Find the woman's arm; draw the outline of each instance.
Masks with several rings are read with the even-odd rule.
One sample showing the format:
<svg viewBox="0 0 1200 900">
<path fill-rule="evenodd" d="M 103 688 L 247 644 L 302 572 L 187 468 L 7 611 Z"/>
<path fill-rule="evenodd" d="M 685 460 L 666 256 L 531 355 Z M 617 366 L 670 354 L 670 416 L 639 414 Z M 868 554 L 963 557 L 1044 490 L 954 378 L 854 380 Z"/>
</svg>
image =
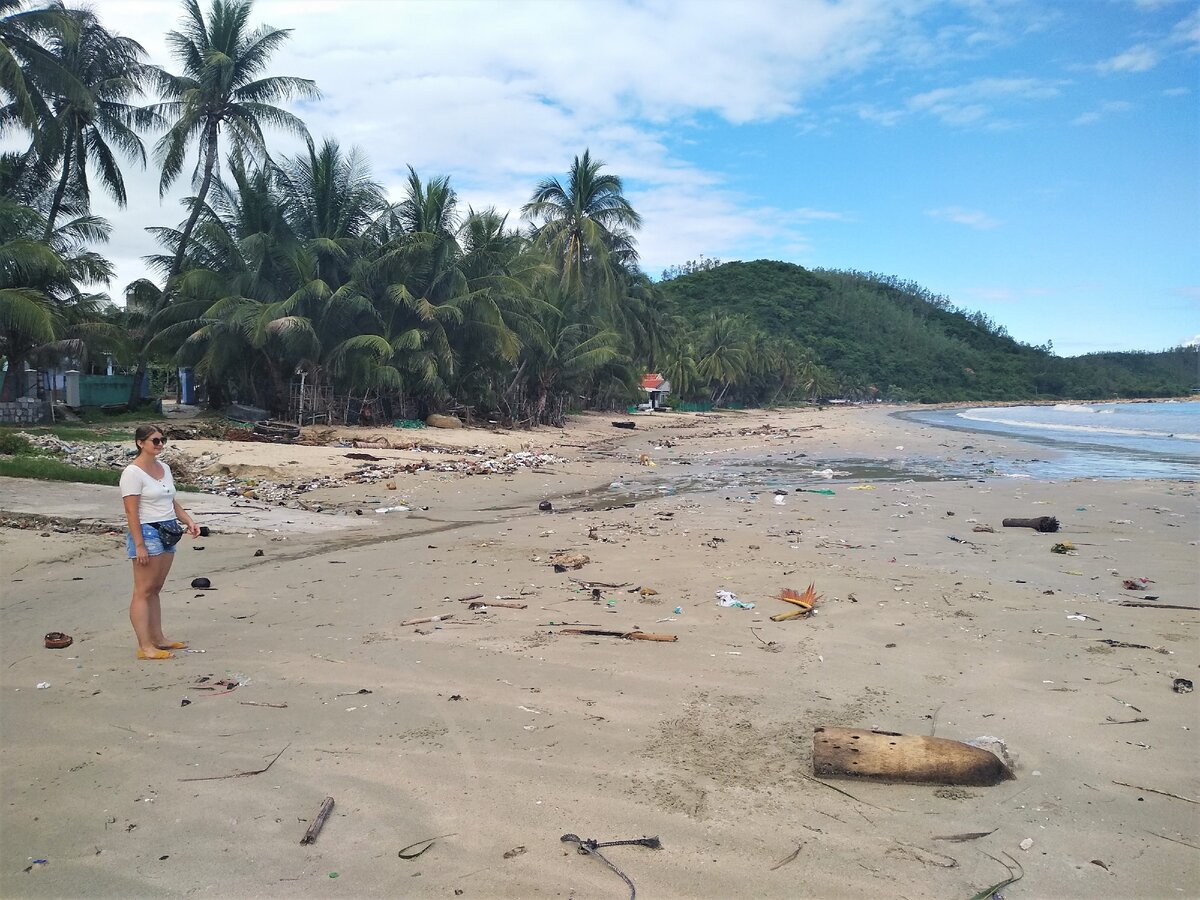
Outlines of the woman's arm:
<svg viewBox="0 0 1200 900">
<path fill-rule="evenodd" d="M 140 495 L 132 494 L 123 497 L 123 503 L 129 529 L 134 541 L 136 556 L 136 564 L 146 565 L 149 560 L 149 555 L 145 545 L 140 521 L 139 508 Z"/>
<path fill-rule="evenodd" d="M 189 514 L 182 507 L 177 500 L 174 503 L 174 509 L 176 517 L 186 526 L 189 535 L 193 537 L 198 537 L 200 533 L 199 527 Z"/>
</svg>

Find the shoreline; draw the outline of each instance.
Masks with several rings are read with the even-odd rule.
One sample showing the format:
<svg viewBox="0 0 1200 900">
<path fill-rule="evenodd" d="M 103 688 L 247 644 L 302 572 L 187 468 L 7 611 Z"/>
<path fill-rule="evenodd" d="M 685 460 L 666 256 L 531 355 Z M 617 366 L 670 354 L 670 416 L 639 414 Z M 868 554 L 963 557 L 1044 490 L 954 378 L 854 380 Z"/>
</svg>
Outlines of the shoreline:
<svg viewBox="0 0 1200 900">
<path fill-rule="evenodd" d="M 118 536 L 0 528 L 8 583 L 0 609 L 0 764 L 5 794 L 0 892 L 6 896 L 297 895 L 522 897 L 619 895 L 622 882 L 591 858 L 563 852 L 562 833 L 605 841 L 658 834 L 665 849 L 614 848 L 610 855 L 647 897 L 970 896 L 1004 876 L 992 858 L 1008 852 L 1026 869 L 1021 887 L 1034 896 L 1175 896 L 1200 880 L 1191 805 L 1114 781 L 1196 798 L 1193 697 L 1171 692 L 1171 678 L 1196 673 L 1200 612 L 1122 607 L 1119 601 L 1151 593 L 1169 604 L 1195 605 L 1197 494 L 1192 482 L 1005 479 L 834 484 L 835 495 L 762 492 L 753 503 L 730 490 L 654 495 L 625 508 L 609 484 L 651 474 L 684 472 L 729 453 L 790 455 L 815 469 L 840 456 L 1024 459 L 1032 445 L 984 435 L 967 452 L 944 429 L 894 419 L 880 409 L 643 417 L 626 433 L 596 415 L 521 440 L 563 461 L 491 476 L 426 470 L 396 476 L 397 490 L 360 482 L 305 493 L 331 523 L 361 507 L 370 529 L 294 531 L 283 521 L 262 530 L 216 527 L 201 553 L 184 541 L 162 601 L 168 632 L 205 651 L 160 664 L 135 663 L 126 618 L 129 573 Z M 812 728 L 825 724 L 963 739 L 995 734 L 1017 757 L 1017 781 L 987 789 L 812 780 Z M 822 597 L 811 619 L 774 623 L 778 590 L 814 584 Z M 675 634 L 675 644 L 568 635 L 551 621 Z M 1058 516 L 1060 534 L 1000 527 L 1005 515 Z M 297 842 L 326 795 L 337 802 L 317 844 Z M 417 861 L 396 859 L 397 850 L 426 836 L 451 833 Z M 587 554 L 584 567 L 557 574 L 548 562 L 555 552 Z M 526 606 L 473 611 L 458 599 L 477 595 Z M 41 636 L 54 629 L 75 636 L 68 651 L 42 650 Z M 201 692 L 203 676 L 240 683 L 228 696 Z M 255 444 L 299 465 L 311 448 Z M 713 595 L 729 589 L 756 609 L 722 609 Z M 261 769 L 283 750 L 266 775 L 183 782 Z M 410 511 L 375 515 L 373 505 L 404 500 Z M 991 832 L 966 844 L 937 840 L 957 832 Z M 1146 592 L 1124 591 L 1122 578 L 1153 578 Z M 211 577 L 216 591 L 187 590 L 197 575 Z M 447 621 L 400 627 L 407 619 L 449 614 Z M 599 602 L 576 580 L 604 583 Z M 1070 556 L 1049 552 L 1061 540 L 1076 544 Z"/>
</svg>

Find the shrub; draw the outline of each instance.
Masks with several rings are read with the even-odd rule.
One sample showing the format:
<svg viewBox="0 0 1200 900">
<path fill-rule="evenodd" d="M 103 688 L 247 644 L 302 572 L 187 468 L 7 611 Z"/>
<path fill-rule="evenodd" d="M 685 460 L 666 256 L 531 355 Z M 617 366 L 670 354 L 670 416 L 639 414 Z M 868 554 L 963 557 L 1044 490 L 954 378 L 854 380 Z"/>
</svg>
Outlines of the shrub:
<svg viewBox="0 0 1200 900">
<path fill-rule="evenodd" d="M 14 432 L 0 431 L 0 455 L 15 456 L 32 455 L 35 450 L 27 438 Z"/>
</svg>

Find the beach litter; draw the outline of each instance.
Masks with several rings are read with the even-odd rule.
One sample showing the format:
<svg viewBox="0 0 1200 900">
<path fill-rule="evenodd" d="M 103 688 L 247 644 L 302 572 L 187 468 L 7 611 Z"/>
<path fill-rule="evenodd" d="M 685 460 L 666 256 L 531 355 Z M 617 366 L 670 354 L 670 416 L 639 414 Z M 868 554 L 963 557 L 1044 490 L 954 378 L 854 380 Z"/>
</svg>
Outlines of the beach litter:
<svg viewBox="0 0 1200 900">
<path fill-rule="evenodd" d="M 49 865 L 49 859 L 32 859 L 30 865 L 23 870 L 25 873 L 29 873 L 33 871 L 37 871 Z"/>
<path fill-rule="evenodd" d="M 892 782 L 979 786 L 992 786 L 1015 777 L 1008 765 L 994 752 L 968 743 L 942 738 L 918 736 L 868 729 L 816 726 L 813 739 L 813 771 L 815 776 L 869 779 Z"/>
<path fill-rule="evenodd" d="M 194 589 L 201 590 L 207 590 L 212 589 L 210 579 L 203 577 L 197 577 L 190 582 L 190 586 Z"/>
<path fill-rule="evenodd" d="M 796 488 L 794 492 L 801 493 L 807 493 L 833 496 L 836 492 L 832 489 L 814 489 Z"/>
<path fill-rule="evenodd" d="M 1153 583 L 1152 580 L 1145 578 L 1134 578 L 1132 579 L 1124 579 L 1122 583 L 1124 588 L 1131 591 L 1142 591 L 1146 590 L 1149 584 Z"/>
<path fill-rule="evenodd" d="M 1180 677 L 1173 680 L 1173 688 L 1174 692 L 1181 694 L 1193 692 L 1194 686 L 1192 680 Z"/>
<path fill-rule="evenodd" d="M 774 615 L 770 617 L 772 621 L 779 622 L 795 618 L 806 618 L 812 614 L 816 602 L 821 598 L 815 591 L 815 583 L 810 583 L 803 593 L 787 588 L 782 590 L 777 598 L 782 601 L 798 607 L 798 609 Z"/>
<path fill-rule="evenodd" d="M 1001 881 L 984 889 L 972 896 L 969 900 L 991 900 L 1000 896 L 999 892 L 1015 883 L 1023 878 L 1024 872 L 1017 860 L 1005 852 L 1004 856 L 1010 861 L 1012 865 L 986 853 L 985 855 L 1004 866 L 1008 872 L 1008 877 Z"/>
<path fill-rule="evenodd" d="M 1070 554 L 1075 552 L 1077 548 L 1073 543 L 1068 541 L 1066 542 L 1060 542 L 1056 543 L 1050 548 L 1050 552 L 1057 554 L 1064 555 Z"/>
<path fill-rule="evenodd" d="M 48 649 L 64 649 L 68 647 L 74 642 L 71 636 L 61 632 L 48 632 L 44 638 L 44 646 Z"/>
<path fill-rule="evenodd" d="M 755 608 L 754 602 L 744 602 L 739 599 L 736 594 L 727 590 L 719 590 L 715 592 L 715 596 L 720 606 L 727 608 L 738 608 L 750 610 Z"/>
<path fill-rule="evenodd" d="M 40 690 L 43 689 L 48 689 L 52 686 L 50 682 L 40 682 L 36 684 L 36 688 Z"/>
<path fill-rule="evenodd" d="M 577 570 L 590 562 L 590 557 L 585 554 L 575 553 L 554 553 L 548 560 L 547 564 L 553 567 L 556 572 L 564 572 L 568 569 Z"/>
<path fill-rule="evenodd" d="M 623 880 L 630 890 L 630 900 L 635 900 L 637 895 L 636 888 L 632 880 L 620 869 L 599 852 L 599 849 L 620 846 L 640 846 L 655 850 L 662 850 L 662 844 L 658 837 L 646 837 L 635 839 L 600 842 L 593 839 L 582 839 L 573 833 L 563 834 L 560 840 L 565 843 L 576 843 L 578 854 L 595 856 Z"/>
<path fill-rule="evenodd" d="M 1043 533 L 1050 533 L 1059 531 L 1059 523 L 1056 517 L 1049 516 L 1041 516 L 1030 518 L 1004 518 L 1001 523 L 1005 527 L 1027 527 Z"/>
<path fill-rule="evenodd" d="M 326 797 L 323 802 L 314 821 L 309 826 L 304 835 L 300 841 L 300 845 L 308 845 L 315 842 L 334 806 L 335 802 L 332 797 Z"/>
<path fill-rule="evenodd" d="M 398 858 L 406 860 L 412 860 L 416 859 L 433 847 L 437 840 L 452 836 L 456 836 L 458 833 L 449 833 L 414 842 L 402 848 L 398 852 Z M 413 849 L 420 847 L 419 851 Z"/>
</svg>

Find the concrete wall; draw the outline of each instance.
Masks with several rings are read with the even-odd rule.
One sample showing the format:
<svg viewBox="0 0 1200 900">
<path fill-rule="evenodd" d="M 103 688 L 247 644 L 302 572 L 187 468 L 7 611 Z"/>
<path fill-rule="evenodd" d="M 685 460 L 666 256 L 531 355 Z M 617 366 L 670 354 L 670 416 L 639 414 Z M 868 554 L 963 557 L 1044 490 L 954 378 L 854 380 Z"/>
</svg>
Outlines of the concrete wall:
<svg viewBox="0 0 1200 900">
<path fill-rule="evenodd" d="M 25 425 L 39 423 L 49 418 L 49 406 L 47 402 L 31 398 L 22 398 L 11 402 L 0 402 L 0 423 Z"/>
</svg>

